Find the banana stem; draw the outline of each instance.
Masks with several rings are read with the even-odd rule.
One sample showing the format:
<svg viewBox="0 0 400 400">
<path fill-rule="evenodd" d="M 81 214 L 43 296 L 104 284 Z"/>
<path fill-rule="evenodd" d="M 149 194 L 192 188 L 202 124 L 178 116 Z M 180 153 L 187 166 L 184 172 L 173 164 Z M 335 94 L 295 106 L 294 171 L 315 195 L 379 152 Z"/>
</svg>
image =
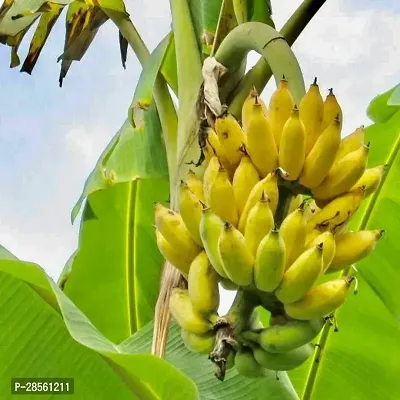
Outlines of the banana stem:
<svg viewBox="0 0 400 400">
<path fill-rule="evenodd" d="M 258 22 L 247 22 L 236 27 L 228 34 L 222 42 L 216 53 L 215 58 L 228 69 L 232 73 L 238 69 L 243 61 L 251 50 L 258 52 L 268 62 L 275 77 L 277 85 L 284 74 L 287 78 L 289 83 L 289 88 L 296 103 L 298 103 L 305 93 L 305 87 L 301 69 L 297 60 L 286 40 L 281 34 L 271 27 L 265 24 Z"/>
<path fill-rule="evenodd" d="M 253 310 L 259 303 L 259 300 L 253 292 L 240 288 L 237 292 L 234 300 L 227 314 L 218 320 L 215 325 L 216 335 L 216 342 L 214 348 L 209 357 L 213 363 L 215 368 L 215 375 L 219 380 L 223 381 L 225 377 L 227 360 L 231 352 L 236 350 L 239 345 L 236 338 L 247 324 L 247 321 Z"/>
<path fill-rule="evenodd" d="M 258 93 L 261 93 L 272 76 L 272 71 L 268 63 L 262 58 L 256 63 L 256 64 L 245 76 L 237 88 L 236 93 L 232 101 L 229 106 L 230 111 L 236 118 L 240 118 L 242 106 L 245 100 L 253 86 L 257 89 Z M 326 0 L 305 0 L 292 15 L 280 31 L 280 35 L 284 36 L 291 47 L 295 41 L 322 6 Z"/>
<path fill-rule="evenodd" d="M 291 190 L 284 186 L 279 186 L 279 200 L 277 208 L 274 219 L 276 227 L 279 228 L 286 216 L 288 212 L 290 205 L 290 203 L 293 198 L 293 194 Z"/>
</svg>

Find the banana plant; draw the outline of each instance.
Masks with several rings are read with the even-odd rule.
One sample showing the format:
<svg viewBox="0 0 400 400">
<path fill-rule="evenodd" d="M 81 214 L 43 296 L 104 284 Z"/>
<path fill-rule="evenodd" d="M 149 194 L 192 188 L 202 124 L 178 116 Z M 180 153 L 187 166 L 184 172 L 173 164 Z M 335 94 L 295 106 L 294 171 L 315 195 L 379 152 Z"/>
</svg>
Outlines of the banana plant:
<svg viewBox="0 0 400 400">
<path fill-rule="evenodd" d="M 126 68 L 128 48 L 132 49 L 143 67 L 131 104 L 127 106 L 127 117 L 99 158 L 71 212 L 72 223 L 82 213 L 78 248 L 66 263 L 57 284 L 36 264 L 21 260 L 0 246 L 0 317 L 5 328 L 0 334 L 0 355 L 3 362 L 0 371 L 0 394 L 8 399 L 10 378 L 18 376 L 32 377 L 63 376 L 76 378 L 76 398 L 198 399 L 261 398 L 267 393 L 273 399 L 395 398 L 400 389 L 398 354 L 400 332 L 397 317 L 400 306 L 395 293 L 400 277 L 395 267 L 397 210 L 400 203 L 400 196 L 395 184 L 399 177 L 398 156 L 400 113 L 395 88 L 373 100 L 368 111 L 375 123 L 365 130 L 374 147 L 371 165 L 389 164 L 382 185 L 359 212 L 353 223 L 355 230 L 373 227 L 377 220 L 388 232 L 381 247 L 359 265 L 360 294 L 350 300 L 335 314 L 341 326 L 338 334 L 327 324 L 317 339 L 315 354 L 308 362 L 287 374 L 271 372 L 261 379 L 249 380 L 232 369 L 222 383 L 215 379 L 206 356 L 189 352 L 182 343 L 179 327 L 171 321 L 167 305 L 172 287 L 183 281 L 179 271 L 164 261 L 156 246 L 153 228 L 155 202 L 167 203 L 177 211 L 179 183 L 190 169 L 201 175 L 205 168 L 193 165 L 200 158 L 198 100 L 207 76 L 207 65 L 213 61 L 218 101 L 208 106 L 217 108 L 226 104 L 231 114 L 240 119 L 242 105 L 253 86 L 260 94 L 272 76 L 278 82 L 285 74 L 294 99 L 298 103 L 306 91 L 301 68 L 290 47 L 326 0 L 304 0 L 279 32 L 275 30 L 270 2 L 265 0 L 170 0 L 172 29 L 150 54 L 133 23 L 122 0 L 81 1 L 5 0 L 0 9 L 0 42 L 11 48 L 11 68 L 20 65 L 19 47 L 26 34 L 38 20 L 21 72 L 31 73 L 54 26 L 64 10 L 66 27 L 64 48 L 59 58 L 61 65 L 59 84 L 63 84 L 73 61 L 80 61 L 104 23 L 109 20 L 115 25 L 121 52 L 122 65 Z M 257 64 L 246 73 L 247 55 L 253 49 L 261 55 Z M 173 102 L 171 92 L 178 98 L 178 105 Z"/>
</svg>

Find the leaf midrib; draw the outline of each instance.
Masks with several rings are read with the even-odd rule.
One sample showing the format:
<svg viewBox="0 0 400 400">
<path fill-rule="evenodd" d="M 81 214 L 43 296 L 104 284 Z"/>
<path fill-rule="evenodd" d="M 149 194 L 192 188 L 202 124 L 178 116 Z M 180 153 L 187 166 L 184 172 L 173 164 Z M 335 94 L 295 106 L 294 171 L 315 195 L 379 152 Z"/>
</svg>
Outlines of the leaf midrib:
<svg viewBox="0 0 400 400">
<path fill-rule="evenodd" d="M 126 256 L 125 258 L 126 262 L 125 268 L 126 268 L 127 303 L 129 323 L 129 336 L 133 335 L 137 330 L 137 305 L 135 300 L 136 298 L 135 275 L 135 248 L 134 244 L 135 232 L 135 207 L 137 191 L 137 181 L 130 181 L 128 189 L 128 193 L 126 215 L 126 244 L 125 242 Z"/>
<path fill-rule="evenodd" d="M 323 350 L 328 340 L 330 331 L 333 326 L 330 324 L 326 324 L 323 329 L 318 344 L 319 350 L 318 347 L 313 357 L 311 367 L 308 374 L 302 398 L 302 400 L 310 400 L 313 392 L 316 380 L 323 355 Z M 400 133 L 399 131 L 395 144 L 386 161 L 387 166 L 387 170 L 383 176 L 381 183 L 376 191 L 371 195 L 363 216 L 359 225 L 359 230 L 363 230 L 367 225 L 371 216 L 375 203 L 381 192 L 387 178 L 391 171 L 393 163 L 399 152 L 400 148 Z M 351 268 L 351 266 L 342 271 L 341 277 L 348 275 Z M 335 316 L 341 312 L 339 308 L 335 313 Z M 315 361 L 319 358 L 318 362 Z"/>
</svg>

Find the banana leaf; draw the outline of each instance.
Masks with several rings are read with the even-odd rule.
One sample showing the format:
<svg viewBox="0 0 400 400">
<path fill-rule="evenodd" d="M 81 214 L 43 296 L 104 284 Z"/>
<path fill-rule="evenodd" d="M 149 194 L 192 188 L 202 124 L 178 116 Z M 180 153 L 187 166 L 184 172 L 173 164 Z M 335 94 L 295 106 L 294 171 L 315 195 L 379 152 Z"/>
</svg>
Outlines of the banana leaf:
<svg viewBox="0 0 400 400">
<path fill-rule="evenodd" d="M 164 399 L 197 399 L 197 389 L 189 379 L 166 361 L 148 354 L 129 354 L 105 338 L 86 317 L 44 272 L 38 265 L 21 261 L 0 246 L 0 319 L 2 328 L 0 332 L 0 393 L 2 399 L 9 399 L 11 377 L 69 377 L 75 379 L 75 392 L 74 399 L 87 400 L 105 398 L 153 400 Z M 52 395 L 43 395 L 42 398 L 51 399 Z"/>
</svg>

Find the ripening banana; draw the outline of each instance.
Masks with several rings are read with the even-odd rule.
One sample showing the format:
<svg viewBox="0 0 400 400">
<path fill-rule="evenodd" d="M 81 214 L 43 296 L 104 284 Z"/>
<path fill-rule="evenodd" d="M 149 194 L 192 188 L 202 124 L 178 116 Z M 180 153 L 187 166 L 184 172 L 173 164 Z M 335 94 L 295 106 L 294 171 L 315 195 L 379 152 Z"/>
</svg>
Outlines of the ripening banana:
<svg viewBox="0 0 400 400">
<path fill-rule="evenodd" d="M 287 215 L 281 225 L 280 230 L 280 234 L 285 244 L 286 252 L 286 268 L 288 268 L 300 255 L 303 251 L 305 246 L 306 232 L 306 222 L 303 217 L 305 204 L 303 203 L 295 210 L 291 213 Z"/>
<path fill-rule="evenodd" d="M 325 323 L 324 318 L 319 318 L 308 321 L 287 320 L 282 324 L 270 326 L 256 332 L 252 331 L 246 331 L 240 334 L 246 339 L 257 343 L 266 351 L 270 353 L 284 353 L 300 347 L 308 343 L 316 337 L 320 332 Z"/>
<path fill-rule="evenodd" d="M 246 149 L 251 159 L 258 171 L 261 177 L 264 177 L 278 167 L 278 153 L 270 124 L 267 118 L 264 114 L 261 105 L 258 101 L 258 97 L 255 97 L 255 101 L 251 110 L 251 114 L 246 132 L 247 144 Z"/>
<path fill-rule="evenodd" d="M 359 149 L 364 143 L 365 134 L 364 127 L 365 126 L 361 126 L 354 131 L 354 132 L 347 136 L 342 139 L 338 150 L 335 158 L 334 165 L 344 157 L 348 154 Z"/>
<path fill-rule="evenodd" d="M 329 230 L 334 233 L 347 222 L 358 209 L 365 194 L 365 187 L 361 187 L 337 197 L 331 201 L 321 209 L 315 212 L 311 218 L 307 222 L 307 231 L 310 232 L 314 229 L 320 230 L 321 232 Z"/>
<path fill-rule="evenodd" d="M 355 187 L 365 186 L 366 190 L 365 197 L 367 197 L 370 195 L 379 187 L 386 169 L 386 165 L 382 165 L 372 168 L 366 169 L 360 179 L 356 183 L 350 190 L 357 188 Z"/>
<path fill-rule="evenodd" d="M 242 286 L 246 286 L 251 284 L 253 280 L 253 274 L 254 258 L 250 250 L 246 245 L 244 236 L 233 226 L 230 223 L 226 222 L 218 241 L 218 252 L 223 265 L 224 270 L 229 279 L 238 285 Z"/>
<path fill-rule="evenodd" d="M 365 170 L 368 158 L 369 150 L 369 146 L 364 145 L 357 150 L 348 154 L 332 167 L 325 180 L 318 186 L 312 190 L 314 197 L 323 200 L 331 199 L 346 192 L 352 188 L 361 177 Z"/>
<path fill-rule="evenodd" d="M 296 368 L 302 364 L 312 355 L 314 350 L 314 346 L 309 343 L 287 352 L 281 353 L 270 353 L 258 346 L 253 349 L 253 354 L 256 361 L 263 367 L 270 370 L 277 371 L 286 371 L 291 370 Z"/>
<path fill-rule="evenodd" d="M 324 102 L 324 108 L 323 119 L 321 127 L 321 132 L 323 132 L 332 122 L 338 115 L 339 117 L 340 124 L 339 131 L 341 132 L 343 121 L 343 115 L 342 110 L 338 102 L 336 97 L 333 92 L 333 89 L 331 88 Z"/>
<path fill-rule="evenodd" d="M 312 189 L 320 185 L 330 170 L 334 162 L 335 156 L 340 144 L 340 122 L 338 118 L 335 118 L 332 122 L 321 134 L 317 139 L 314 145 L 306 158 L 302 172 L 300 176 L 300 183 L 304 186 Z"/>
<path fill-rule="evenodd" d="M 196 334 L 188 332 L 181 328 L 181 337 L 184 344 L 187 349 L 192 352 L 203 353 L 210 353 L 213 349 L 215 344 L 216 334 L 212 332 L 201 335 Z"/>
<path fill-rule="evenodd" d="M 208 205 L 210 204 L 210 189 L 216 177 L 221 166 L 221 162 L 217 156 L 213 156 L 210 160 L 204 172 L 202 189 L 204 192 L 204 200 L 203 202 Z"/>
<path fill-rule="evenodd" d="M 295 196 L 291 201 L 289 206 L 288 213 L 289 214 L 291 213 L 300 206 L 303 201 L 303 197 L 300 193 L 299 195 Z"/>
<path fill-rule="evenodd" d="M 180 189 L 179 202 L 179 206 L 180 214 L 182 218 L 185 225 L 190 233 L 192 237 L 198 245 L 203 246 L 200 235 L 199 230 L 200 221 L 202 216 L 202 210 L 203 208 L 197 196 L 190 190 L 188 186 L 185 182 L 181 182 Z"/>
<path fill-rule="evenodd" d="M 291 317 L 298 320 L 309 320 L 327 316 L 337 309 L 343 304 L 350 289 L 354 277 L 349 277 L 347 276 L 323 283 L 313 288 L 300 300 L 294 303 L 286 304 L 284 306 L 286 313 Z"/>
<path fill-rule="evenodd" d="M 244 208 L 240 216 L 239 223 L 239 230 L 244 233 L 246 223 L 248 215 L 250 211 L 259 200 L 264 192 L 266 196 L 268 196 L 270 202 L 269 204 L 272 212 L 274 215 L 278 204 L 279 197 L 278 186 L 278 170 L 275 170 L 257 183 L 253 188 L 250 193 L 247 200 Z"/>
<path fill-rule="evenodd" d="M 274 218 L 271 210 L 269 205 L 270 201 L 263 191 L 260 201 L 250 210 L 246 223 L 244 235 L 247 246 L 255 257 L 259 245 L 261 241 L 270 231 L 274 226 Z"/>
<path fill-rule="evenodd" d="M 219 282 L 224 289 L 227 290 L 231 290 L 235 291 L 238 289 L 238 285 L 237 285 L 231 281 L 227 278 L 220 278 Z"/>
<path fill-rule="evenodd" d="M 318 84 L 317 83 L 317 78 L 315 78 L 313 83 L 310 86 L 307 92 L 300 101 L 299 110 L 300 118 L 304 125 L 306 134 L 305 145 L 305 154 L 308 155 L 321 132 L 321 128 L 324 110 L 324 103 L 320 93 Z"/>
<path fill-rule="evenodd" d="M 188 274 L 191 263 L 193 259 L 185 253 L 182 253 L 180 249 L 173 246 L 163 237 L 159 230 L 155 228 L 156 240 L 157 246 L 159 250 L 163 257 L 186 276 Z"/>
<path fill-rule="evenodd" d="M 200 247 L 193 239 L 189 231 L 185 225 L 180 214 L 173 211 L 167 208 L 158 202 L 155 206 L 155 225 L 162 235 L 170 244 L 181 252 L 185 252 L 188 258 L 195 257 L 200 251 Z"/>
<path fill-rule="evenodd" d="M 257 102 L 261 105 L 264 116 L 268 116 L 268 112 L 267 107 L 263 100 L 259 97 L 257 90 L 253 87 L 250 91 L 250 92 L 243 105 L 242 110 L 242 128 L 246 133 L 249 121 L 252 115 L 252 109 L 255 102 L 255 98 L 257 98 Z"/>
<path fill-rule="evenodd" d="M 336 237 L 336 250 L 335 255 L 327 272 L 335 272 L 343 269 L 361 260 L 371 253 L 375 248 L 379 239 L 381 238 L 385 231 L 383 230 L 365 230 L 361 231 L 344 233 Z"/>
<path fill-rule="evenodd" d="M 246 377 L 251 378 L 257 378 L 262 377 L 266 374 L 263 368 L 255 359 L 252 350 L 243 346 L 236 354 L 235 359 L 235 366 L 238 373 Z"/>
<path fill-rule="evenodd" d="M 261 241 L 257 250 L 254 268 L 254 282 L 258 290 L 265 292 L 272 292 L 277 288 L 281 281 L 285 271 L 286 252 L 285 248 L 285 244 L 278 230 L 273 229 Z"/>
<path fill-rule="evenodd" d="M 271 124 L 272 131 L 274 136 L 277 148 L 279 151 L 282 131 L 283 127 L 290 116 L 292 110 L 294 106 L 294 101 L 289 89 L 288 85 L 288 81 L 283 77 L 280 82 L 277 88 L 272 95 L 270 100 L 269 107 L 268 117 Z"/>
<path fill-rule="evenodd" d="M 218 283 L 218 276 L 215 270 L 210 263 L 205 251 L 202 251 L 192 262 L 189 270 L 188 279 L 188 292 L 191 303 L 194 309 L 197 312 L 207 315 L 218 310 L 220 299 Z"/>
<path fill-rule="evenodd" d="M 218 241 L 222 231 L 224 223 L 218 216 L 214 214 L 210 208 L 205 208 L 200 222 L 200 234 L 205 251 L 212 265 L 218 274 L 223 278 L 227 278 L 227 275 L 224 270 L 223 265 L 218 252 Z"/>
<path fill-rule="evenodd" d="M 228 172 L 233 174 L 234 167 L 230 163 L 226 154 L 225 150 L 221 144 L 215 131 L 211 128 L 207 128 L 207 138 L 205 152 L 205 157 L 208 164 L 213 156 L 217 156 L 219 158 L 220 162 Z"/>
<path fill-rule="evenodd" d="M 213 212 L 223 220 L 229 222 L 234 225 L 237 226 L 239 216 L 234 195 L 233 187 L 229 179 L 227 171 L 222 167 L 220 167 L 209 189 L 209 205 Z"/>
<path fill-rule="evenodd" d="M 248 156 L 244 155 L 241 160 L 233 176 L 233 181 L 232 183 L 236 204 L 239 214 L 241 214 L 245 206 L 247 200 L 251 191 L 255 185 L 259 182 L 259 176 L 257 170 Z"/>
<path fill-rule="evenodd" d="M 322 233 L 317 230 L 314 231 L 317 232 L 317 236 L 308 243 L 306 244 L 306 248 L 308 249 L 321 243 L 323 244 L 323 264 L 322 273 L 325 273 L 330 266 L 335 255 L 336 247 L 335 237 L 332 232 L 328 231 Z"/>
<path fill-rule="evenodd" d="M 321 243 L 303 252 L 286 271 L 280 284 L 275 291 L 275 294 L 279 301 L 285 304 L 296 302 L 302 298 L 312 287 L 322 272 L 323 262 L 323 244 Z"/>
<path fill-rule="evenodd" d="M 229 113 L 217 118 L 215 122 L 215 130 L 217 134 L 222 147 L 225 151 L 227 157 L 230 163 L 235 166 L 239 163 L 241 158 L 243 154 L 240 150 L 243 144 L 246 144 L 245 136 L 243 132 L 241 127 L 237 121 L 232 115 Z"/>
<path fill-rule="evenodd" d="M 201 202 L 205 203 L 203 188 L 203 182 L 197 177 L 193 171 L 189 170 L 188 175 L 187 173 L 186 183 L 191 191 L 194 193 Z"/>
<path fill-rule="evenodd" d="M 315 201 L 315 199 L 311 199 L 310 201 L 307 200 L 304 207 L 303 217 L 305 221 L 308 221 L 316 212 L 320 210 Z"/>
<path fill-rule="evenodd" d="M 207 319 L 196 312 L 192 306 L 187 290 L 179 288 L 173 288 L 171 294 L 169 301 L 169 309 L 172 315 L 180 327 L 191 333 L 198 334 L 204 334 L 213 329 L 213 324 Z"/>
<path fill-rule="evenodd" d="M 294 180 L 298 179 L 303 167 L 305 159 L 305 127 L 299 117 L 299 111 L 295 105 L 289 118 L 283 127 L 281 137 L 279 152 L 279 166 L 285 170 L 288 174 L 288 180 Z"/>
</svg>

